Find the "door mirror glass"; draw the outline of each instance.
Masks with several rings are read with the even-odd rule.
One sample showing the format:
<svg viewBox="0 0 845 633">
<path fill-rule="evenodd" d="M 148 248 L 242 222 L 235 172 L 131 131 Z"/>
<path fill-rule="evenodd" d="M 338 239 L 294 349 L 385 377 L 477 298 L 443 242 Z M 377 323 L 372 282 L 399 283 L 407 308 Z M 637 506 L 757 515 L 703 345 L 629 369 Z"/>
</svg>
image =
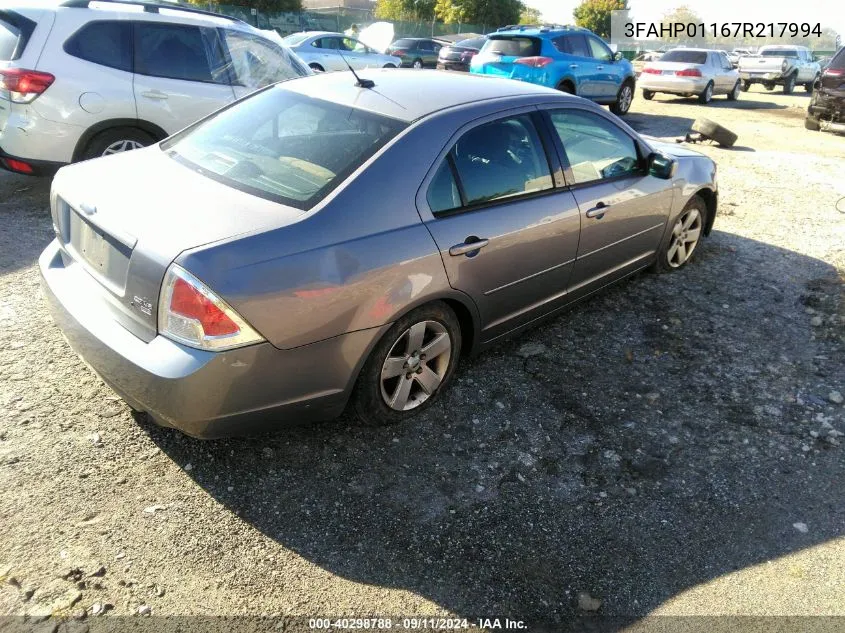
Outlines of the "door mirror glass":
<svg viewBox="0 0 845 633">
<path fill-rule="evenodd" d="M 624 56 L 621 51 L 616 51 L 613 55 L 613 61 L 618 61 L 623 60 Z"/>
<path fill-rule="evenodd" d="M 658 152 L 652 152 L 648 158 L 648 165 L 649 175 L 660 179 L 669 180 L 673 177 L 677 168 L 677 162 L 674 158 Z"/>
</svg>

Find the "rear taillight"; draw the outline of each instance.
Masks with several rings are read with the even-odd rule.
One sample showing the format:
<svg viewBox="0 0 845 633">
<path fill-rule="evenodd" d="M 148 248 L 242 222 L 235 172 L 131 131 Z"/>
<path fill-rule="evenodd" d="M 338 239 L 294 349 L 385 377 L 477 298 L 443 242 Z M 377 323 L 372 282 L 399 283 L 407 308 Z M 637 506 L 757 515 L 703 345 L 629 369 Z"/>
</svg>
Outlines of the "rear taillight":
<svg viewBox="0 0 845 633">
<path fill-rule="evenodd" d="M 661 74 L 661 70 L 651 67 L 646 67 L 640 72 L 643 74 Z"/>
<path fill-rule="evenodd" d="M 536 68 L 542 68 L 550 64 L 554 61 L 551 57 L 535 56 L 523 57 L 514 60 L 514 64 L 524 65 Z"/>
<path fill-rule="evenodd" d="M 403 49 L 395 49 L 391 51 L 390 50 L 390 55 L 399 57 L 403 56 L 407 54 L 407 50 Z"/>
<path fill-rule="evenodd" d="M 52 74 L 37 71 L 22 69 L 2 69 L 0 73 L 0 95 L 15 103 L 29 103 L 45 91 L 56 80 Z"/>
<path fill-rule="evenodd" d="M 477 55 L 479 53 L 476 51 L 469 51 L 462 53 L 462 61 L 470 61 L 473 57 Z"/>
<path fill-rule="evenodd" d="M 201 282 L 181 267 L 173 264 L 167 271 L 162 289 L 159 305 L 159 333 L 180 343 L 203 350 L 218 351 L 254 344 L 263 340 L 229 305 L 217 296 Z"/>
<path fill-rule="evenodd" d="M 696 68 L 689 68 L 687 69 L 679 70 L 675 72 L 675 76 L 690 77 L 701 77 L 702 75 L 700 70 Z"/>
<path fill-rule="evenodd" d="M 845 76 L 845 69 L 833 69 L 829 68 L 824 71 L 823 75 L 827 76 L 836 77 Z"/>
</svg>

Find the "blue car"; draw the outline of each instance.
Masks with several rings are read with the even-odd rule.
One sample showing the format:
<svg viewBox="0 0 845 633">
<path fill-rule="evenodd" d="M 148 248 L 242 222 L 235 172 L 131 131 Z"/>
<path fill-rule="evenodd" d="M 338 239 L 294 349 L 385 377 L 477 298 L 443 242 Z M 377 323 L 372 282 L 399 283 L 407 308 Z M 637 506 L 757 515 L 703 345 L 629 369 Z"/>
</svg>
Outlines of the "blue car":
<svg viewBox="0 0 845 633">
<path fill-rule="evenodd" d="M 618 115 L 626 115 L 632 103 L 635 85 L 635 74 L 631 63 L 612 51 L 603 40 L 587 29 L 568 27 L 506 27 L 490 35 L 479 54 L 472 59 L 470 71 L 474 73 L 509 78 L 542 85 L 587 98 L 600 104 L 609 105 L 612 112 Z"/>
</svg>

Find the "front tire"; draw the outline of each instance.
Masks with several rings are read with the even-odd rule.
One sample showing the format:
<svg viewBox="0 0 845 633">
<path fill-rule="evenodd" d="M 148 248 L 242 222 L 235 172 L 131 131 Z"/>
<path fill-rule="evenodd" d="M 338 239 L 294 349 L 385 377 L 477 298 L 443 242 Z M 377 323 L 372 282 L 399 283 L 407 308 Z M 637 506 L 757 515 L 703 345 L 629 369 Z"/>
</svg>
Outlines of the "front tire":
<svg viewBox="0 0 845 633">
<path fill-rule="evenodd" d="M 642 90 L 642 98 L 649 101 L 653 99 L 655 95 L 655 92 L 653 91 L 646 90 Z"/>
<path fill-rule="evenodd" d="M 610 107 L 610 111 L 618 116 L 623 116 L 629 111 L 634 97 L 634 89 L 632 83 L 629 81 L 625 81 L 620 88 L 616 100 Z"/>
<path fill-rule="evenodd" d="M 740 82 L 737 82 L 732 90 L 728 93 L 727 98 L 730 101 L 737 101 L 740 95 L 741 89 Z"/>
<path fill-rule="evenodd" d="M 390 69 L 394 69 L 397 67 L 393 64 L 388 63 L 383 66 L 383 68 Z"/>
<path fill-rule="evenodd" d="M 713 83 L 709 82 L 702 93 L 698 97 L 699 102 L 703 104 L 708 104 L 712 99 L 714 87 Z"/>
<path fill-rule="evenodd" d="M 675 222 L 666 244 L 661 247 L 657 260 L 652 269 L 658 273 L 672 272 L 686 265 L 692 258 L 698 244 L 703 236 L 703 232 L 708 211 L 704 200 L 697 195 L 692 197 L 680 214 Z"/>
<path fill-rule="evenodd" d="M 413 63 L 412 65 L 414 69 L 422 69 L 423 67 L 423 63 L 421 59 L 416 59 Z"/>
<path fill-rule="evenodd" d="M 817 75 L 814 79 L 813 81 L 805 83 L 803 86 L 805 91 L 811 94 L 813 91 L 815 83 L 819 80 L 819 76 Z"/>
<path fill-rule="evenodd" d="M 438 301 L 417 308 L 395 322 L 374 348 L 360 373 L 352 396 L 351 405 L 356 416 L 363 425 L 382 426 L 402 422 L 415 416 L 430 405 L 452 378 L 460 356 L 462 341 L 460 325 L 454 311 L 442 302 Z"/>
<path fill-rule="evenodd" d="M 139 149 L 153 144 L 157 141 L 149 134 L 139 129 L 130 127 L 119 127 L 106 130 L 94 136 L 89 142 L 83 155 L 83 159 L 89 159 Z"/>
</svg>

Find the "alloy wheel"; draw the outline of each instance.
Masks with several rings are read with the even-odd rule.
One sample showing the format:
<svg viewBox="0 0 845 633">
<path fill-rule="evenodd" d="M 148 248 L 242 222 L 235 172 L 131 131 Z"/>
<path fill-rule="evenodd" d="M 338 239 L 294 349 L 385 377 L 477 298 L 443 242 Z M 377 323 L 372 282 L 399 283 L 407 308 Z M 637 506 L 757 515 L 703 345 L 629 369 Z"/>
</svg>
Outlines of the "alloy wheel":
<svg viewBox="0 0 845 633">
<path fill-rule="evenodd" d="M 702 228 L 702 216 L 698 209 L 692 208 L 683 213 L 674 226 L 672 233 L 672 239 L 667 254 L 669 266 L 673 268 L 678 268 L 688 261 L 691 257 L 699 241 Z"/>
<path fill-rule="evenodd" d="M 393 344 L 382 366 L 380 380 L 381 394 L 384 401 L 391 409 L 398 411 L 407 411 L 418 407 L 432 396 L 445 378 L 449 367 L 452 351 L 452 342 L 446 327 L 438 321 L 426 320 L 415 324 L 403 332 Z"/>
<path fill-rule="evenodd" d="M 633 97 L 633 92 L 630 86 L 626 84 L 621 88 L 618 99 L 618 108 L 621 113 L 627 113 L 631 105 Z"/>
<path fill-rule="evenodd" d="M 107 146 L 101 155 L 104 156 L 139 149 L 144 147 L 144 144 L 138 141 L 125 139 L 116 141 Z"/>
</svg>

